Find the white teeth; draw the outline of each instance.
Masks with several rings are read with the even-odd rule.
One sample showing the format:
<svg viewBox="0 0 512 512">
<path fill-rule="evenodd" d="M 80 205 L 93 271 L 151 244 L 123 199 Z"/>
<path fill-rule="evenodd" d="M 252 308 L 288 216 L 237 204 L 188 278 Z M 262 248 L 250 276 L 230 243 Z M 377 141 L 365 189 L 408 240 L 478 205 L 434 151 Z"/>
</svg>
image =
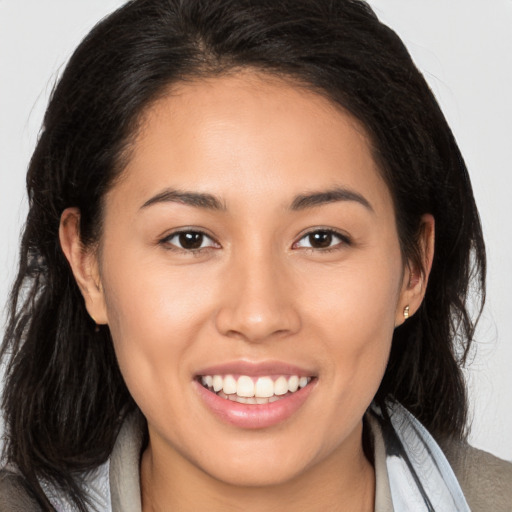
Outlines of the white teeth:
<svg viewBox="0 0 512 512">
<path fill-rule="evenodd" d="M 214 375 L 216 376 L 213 376 L 213 383 L 212 381 L 214 391 L 216 392 L 220 391 L 223 387 L 223 380 L 222 376 L 218 375 Z"/>
<path fill-rule="evenodd" d="M 223 380 L 223 392 L 227 395 L 237 393 L 237 382 L 231 375 L 227 375 Z"/>
<path fill-rule="evenodd" d="M 274 385 L 273 380 L 269 377 L 260 377 L 257 381 L 255 387 L 255 396 L 265 398 L 270 397 L 274 395 Z"/>
<path fill-rule="evenodd" d="M 253 381 L 251 377 L 245 376 L 240 376 L 237 382 L 236 390 L 236 394 L 240 397 L 254 397 L 255 386 Z"/>
<path fill-rule="evenodd" d="M 311 381 L 310 377 L 301 377 L 294 375 L 288 377 L 284 376 L 280 376 L 274 381 L 270 376 L 266 376 L 255 378 L 244 375 L 239 376 L 237 381 L 232 375 L 206 375 L 201 377 L 201 383 L 206 387 L 218 394 L 220 397 L 241 403 L 258 404 L 272 403 L 290 393 L 296 392 L 299 388 L 303 388 Z"/>
<path fill-rule="evenodd" d="M 274 383 L 274 394 L 278 396 L 286 394 L 288 391 L 288 381 L 284 376 L 280 376 Z"/>
<path fill-rule="evenodd" d="M 288 390 L 293 393 L 293 392 L 297 391 L 297 390 L 299 386 L 299 377 L 297 376 L 291 376 L 288 380 Z"/>
</svg>

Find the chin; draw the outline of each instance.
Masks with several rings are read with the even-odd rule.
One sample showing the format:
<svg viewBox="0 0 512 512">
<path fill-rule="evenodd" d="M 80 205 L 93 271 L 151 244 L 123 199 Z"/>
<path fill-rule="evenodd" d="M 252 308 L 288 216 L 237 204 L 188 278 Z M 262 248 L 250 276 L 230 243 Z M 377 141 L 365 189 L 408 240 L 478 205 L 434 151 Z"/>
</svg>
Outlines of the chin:
<svg viewBox="0 0 512 512">
<path fill-rule="evenodd" d="M 209 476 L 229 486 L 250 488 L 279 486 L 291 482 L 299 476 L 305 469 L 299 470 L 295 464 L 292 468 L 287 464 L 280 464 L 268 463 L 255 464 L 249 460 L 241 464 L 229 464 L 222 468 L 215 468 L 215 471 L 208 472 Z"/>
<path fill-rule="evenodd" d="M 218 443 L 215 450 L 216 454 L 207 460 L 196 460 L 195 464 L 211 477 L 228 485 L 240 487 L 254 487 L 277 486 L 291 482 L 307 471 L 321 458 L 319 451 L 320 447 L 308 446 L 304 439 L 299 442 L 289 443 L 279 435 L 278 438 L 268 439 L 264 442 L 254 442 L 250 443 L 242 441 L 226 444 Z"/>
</svg>

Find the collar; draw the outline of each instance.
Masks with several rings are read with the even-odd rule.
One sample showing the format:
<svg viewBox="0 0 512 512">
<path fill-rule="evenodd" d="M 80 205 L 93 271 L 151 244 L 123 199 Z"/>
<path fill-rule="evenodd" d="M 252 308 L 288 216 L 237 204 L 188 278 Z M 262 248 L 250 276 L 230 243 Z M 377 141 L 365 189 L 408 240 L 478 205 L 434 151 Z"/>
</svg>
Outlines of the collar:
<svg viewBox="0 0 512 512">
<path fill-rule="evenodd" d="M 127 418 L 117 438 L 110 460 L 109 474 L 110 478 L 110 491 L 112 507 L 112 512 L 141 512 L 140 461 L 145 428 L 144 419 L 140 413 L 136 413 Z M 382 512 L 393 512 L 393 508 L 389 480 L 386 465 L 386 450 L 381 427 L 376 417 L 368 412 L 365 417 L 373 447 L 376 484 L 375 511 Z"/>
</svg>

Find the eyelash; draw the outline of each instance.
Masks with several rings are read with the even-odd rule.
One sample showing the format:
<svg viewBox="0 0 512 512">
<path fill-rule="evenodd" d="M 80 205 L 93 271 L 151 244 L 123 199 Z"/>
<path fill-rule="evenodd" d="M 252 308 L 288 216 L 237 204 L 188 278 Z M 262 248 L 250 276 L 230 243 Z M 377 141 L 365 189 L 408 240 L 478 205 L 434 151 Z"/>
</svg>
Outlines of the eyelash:
<svg viewBox="0 0 512 512">
<path fill-rule="evenodd" d="M 292 245 L 296 247 L 298 243 L 304 240 L 312 235 L 319 233 L 323 233 L 331 235 L 339 240 L 339 242 L 331 246 L 325 248 L 305 247 L 301 248 L 309 252 L 313 252 L 330 253 L 339 250 L 345 246 L 349 246 L 352 245 L 352 240 L 346 235 L 338 231 L 331 228 L 315 228 L 302 235 L 300 239 Z"/>
<path fill-rule="evenodd" d="M 220 245 L 213 238 L 203 231 L 198 229 L 183 229 L 174 232 L 161 239 L 159 243 L 164 246 L 169 250 L 187 254 L 199 255 L 205 251 L 220 248 Z M 321 233 L 330 235 L 339 239 L 340 241 L 334 245 L 323 248 L 317 248 L 310 246 L 303 247 L 300 249 L 310 252 L 315 252 L 328 253 L 339 250 L 344 246 L 349 246 L 353 243 L 348 236 L 330 228 L 316 228 L 300 236 L 298 241 L 293 243 L 292 248 L 297 249 L 299 243 L 312 235 Z M 201 245 L 204 243 L 204 238 L 208 239 L 212 242 L 209 246 L 194 248 L 186 248 L 180 247 L 170 241 L 181 235 L 200 235 L 203 237 Z"/>
<path fill-rule="evenodd" d="M 169 234 L 160 240 L 159 243 L 169 250 L 181 253 L 199 255 L 206 251 L 219 248 L 221 246 L 212 237 L 203 231 L 198 229 L 183 229 Z M 211 245 L 195 248 L 186 248 L 177 246 L 176 244 L 171 242 L 172 239 L 181 235 L 188 235 L 186 234 L 200 235 L 203 237 L 202 244 L 207 239 L 211 241 Z"/>
</svg>

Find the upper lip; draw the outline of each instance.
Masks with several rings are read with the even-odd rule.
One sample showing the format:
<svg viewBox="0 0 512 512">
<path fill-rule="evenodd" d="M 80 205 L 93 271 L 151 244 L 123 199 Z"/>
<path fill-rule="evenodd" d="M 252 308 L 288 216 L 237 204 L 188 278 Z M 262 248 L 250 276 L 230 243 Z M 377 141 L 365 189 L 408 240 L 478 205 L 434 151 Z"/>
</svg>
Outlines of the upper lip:
<svg viewBox="0 0 512 512">
<path fill-rule="evenodd" d="M 253 376 L 280 375 L 296 375 L 300 377 L 310 377 L 315 376 L 315 372 L 311 369 L 300 367 L 296 365 L 280 361 L 270 360 L 258 362 L 245 360 L 235 360 L 203 368 L 196 372 L 196 376 L 213 375 L 224 375 L 233 374 Z"/>
</svg>

